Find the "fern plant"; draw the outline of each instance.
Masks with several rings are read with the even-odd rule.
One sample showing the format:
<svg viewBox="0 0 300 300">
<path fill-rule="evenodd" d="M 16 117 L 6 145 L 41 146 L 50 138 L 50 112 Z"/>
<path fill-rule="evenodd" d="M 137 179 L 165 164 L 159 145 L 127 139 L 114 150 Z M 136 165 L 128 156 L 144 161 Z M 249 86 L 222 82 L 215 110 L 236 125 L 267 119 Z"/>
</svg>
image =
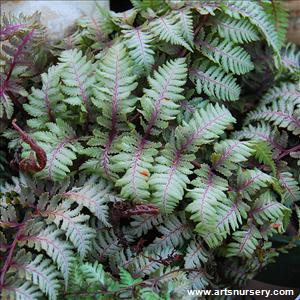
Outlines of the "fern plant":
<svg viewBox="0 0 300 300">
<path fill-rule="evenodd" d="M 287 14 L 279 1 L 166 1 L 132 0 L 133 8 L 125 13 L 115 13 L 98 7 L 97 17 L 79 19 L 75 33 L 50 48 L 43 71 L 33 72 L 33 64 L 28 65 L 29 53 L 33 63 L 41 60 L 41 54 L 36 52 L 42 29 L 35 17 L 3 16 L 1 35 L 4 54 L 1 64 L 1 142 L 4 146 L 0 153 L 0 207 L 1 295 L 3 299 L 188 299 L 187 289 L 243 286 L 281 253 L 294 246 L 299 238 L 300 162 L 300 112 L 299 51 L 295 45 L 285 44 Z M 284 248 L 273 245 L 273 238 L 282 234 L 291 236 L 289 244 Z"/>
<path fill-rule="evenodd" d="M 43 57 L 45 57 L 45 51 L 42 44 L 45 40 L 45 30 L 40 22 L 40 14 L 36 13 L 28 18 L 22 14 L 17 16 L 1 14 L 1 54 L 0 58 L 1 74 L 1 84 L 0 95 L 1 99 L 0 106 L 0 118 L 4 117 L 11 118 L 15 105 L 19 106 L 24 102 L 23 99 L 19 99 L 19 96 L 23 97 L 27 96 L 26 86 L 25 82 L 29 78 L 39 74 L 42 69 L 45 65 Z"/>
</svg>

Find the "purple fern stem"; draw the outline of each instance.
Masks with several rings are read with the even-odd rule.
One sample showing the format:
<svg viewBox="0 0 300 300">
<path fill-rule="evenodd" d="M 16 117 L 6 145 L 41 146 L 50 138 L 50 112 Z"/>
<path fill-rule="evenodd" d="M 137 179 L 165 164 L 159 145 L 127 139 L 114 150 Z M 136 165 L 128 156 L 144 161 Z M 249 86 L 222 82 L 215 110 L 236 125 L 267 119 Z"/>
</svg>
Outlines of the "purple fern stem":
<svg viewBox="0 0 300 300">
<path fill-rule="evenodd" d="M 133 189 L 135 194 L 137 194 L 136 180 L 136 173 L 137 167 L 141 158 L 142 154 L 147 143 L 147 140 L 158 118 L 160 112 L 161 106 L 161 104 L 166 95 L 168 86 L 169 86 L 170 81 L 170 77 L 166 82 L 160 95 L 158 99 L 155 103 L 154 109 L 151 115 L 150 120 L 146 128 L 145 132 L 138 145 L 136 154 L 134 157 L 133 166 L 132 179 Z"/>
<path fill-rule="evenodd" d="M 0 40 L 2 41 L 7 39 L 7 37 L 13 34 L 20 29 L 25 27 L 28 25 L 24 24 L 15 24 L 13 25 L 9 25 L 5 27 L 0 29 Z"/>
<path fill-rule="evenodd" d="M 24 38 L 20 45 L 18 46 L 16 51 L 13 56 L 11 63 L 9 64 L 9 68 L 5 79 L 1 78 L 0 93 L 0 98 L 5 102 L 6 98 L 5 92 L 10 93 L 10 97 L 17 106 L 19 103 L 12 93 L 8 91 L 12 90 L 12 88 L 10 84 L 10 79 L 13 71 L 16 66 L 19 62 L 19 58 L 23 53 L 25 47 L 32 37 L 34 33 L 34 29 L 28 33 Z"/>
<path fill-rule="evenodd" d="M 112 110 L 111 125 L 111 129 L 109 133 L 108 140 L 105 146 L 101 159 L 102 164 L 105 174 L 108 178 L 110 178 L 109 163 L 109 155 L 111 148 L 112 144 L 118 133 L 117 126 L 118 118 L 117 120 L 118 107 L 119 85 L 120 75 L 119 58 L 117 55 L 116 60 L 116 67 L 115 65 L 116 73 L 114 83 L 113 93 L 112 100 Z"/>
</svg>

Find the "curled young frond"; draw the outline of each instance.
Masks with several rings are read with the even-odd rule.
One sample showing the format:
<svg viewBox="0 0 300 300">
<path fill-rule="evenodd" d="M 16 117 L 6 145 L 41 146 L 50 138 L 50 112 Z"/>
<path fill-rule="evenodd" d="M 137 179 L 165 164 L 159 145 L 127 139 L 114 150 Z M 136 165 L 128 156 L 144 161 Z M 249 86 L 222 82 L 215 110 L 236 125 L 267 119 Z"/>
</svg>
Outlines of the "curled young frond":
<svg viewBox="0 0 300 300">
<path fill-rule="evenodd" d="M 43 170 L 36 175 L 43 177 L 49 178 L 57 181 L 65 178 L 70 171 L 70 166 L 72 166 L 73 162 L 76 158 L 76 153 L 81 152 L 82 147 L 77 138 L 73 129 L 70 125 L 57 118 L 56 123 L 46 123 L 47 131 L 38 131 L 32 134 L 39 144 L 42 149 L 47 156 L 47 163 L 44 169 L 39 169 Z M 24 155 L 27 154 L 25 150 Z"/>
<path fill-rule="evenodd" d="M 21 138 L 25 143 L 29 145 L 30 149 L 33 150 L 36 156 L 36 161 L 31 152 L 29 156 L 29 157 L 24 158 L 20 163 L 19 165 L 20 169 L 26 172 L 30 171 L 37 172 L 42 170 L 45 168 L 47 160 L 46 153 L 41 146 L 39 146 L 33 138 L 27 133 L 20 128 L 16 123 L 16 119 L 14 119 L 12 123 L 13 126 L 16 131 L 20 134 Z"/>
</svg>

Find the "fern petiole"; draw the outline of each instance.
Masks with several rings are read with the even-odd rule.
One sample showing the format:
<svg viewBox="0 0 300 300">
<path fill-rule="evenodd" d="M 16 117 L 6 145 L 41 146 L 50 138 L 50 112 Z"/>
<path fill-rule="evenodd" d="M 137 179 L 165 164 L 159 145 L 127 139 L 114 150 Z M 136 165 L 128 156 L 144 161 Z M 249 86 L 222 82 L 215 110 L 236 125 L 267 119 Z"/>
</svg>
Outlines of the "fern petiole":
<svg viewBox="0 0 300 300">
<path fill-rule="evenodd" d="M 292 152 L 299 152 L 300 150 L 300 144 L 296 146 L 289 149 L 284 150 L 278 157 L 276 160 L 278 161 L 284 157 L 288 155 Z"/>
<path fill-rule="evenodd" d="M 34 139 L 30 137 L 28 133 L 27 133 L 19 127 L 16 123 L 16 119 L 12 120 L 12 125 L 16 131 L 20 134 L 22 140 L 29 145 L 32 150 L 36 153 L 37 161 L 37 163 L 32 154 L 29 157 L 22 160 L 19 165 L 20 169 L 28 172 L 29 171 L 33 171 L 35 172 L 43 170 L 46 166 L 47 160 L 46 152 L 38 145 Z"/>
<path fill-rule="evenodd" d="M 10 267 L 15 249 L 19 240 L 22 235 L 25 223 L 24 221 L 22 224 L 23 225 L 20 225 L 13 241 L 9 248 L 10 248 L 9 252 L 7 256 L 4 264 L 1 270 L 0 282 L 0 286 L 3 286 L 5 278 L 5 275 L 8 270 Z"/>
</svg>

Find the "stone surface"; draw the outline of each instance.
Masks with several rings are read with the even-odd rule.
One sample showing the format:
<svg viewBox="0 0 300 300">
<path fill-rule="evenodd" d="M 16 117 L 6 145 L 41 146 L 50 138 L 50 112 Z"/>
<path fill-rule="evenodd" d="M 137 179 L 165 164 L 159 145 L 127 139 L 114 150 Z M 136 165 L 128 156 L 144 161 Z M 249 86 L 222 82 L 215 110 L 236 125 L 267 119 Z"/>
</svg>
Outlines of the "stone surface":
<svg viewBox="0 0 300 300">
<path fill-rule="evenodd" d="M 10 12 L 17 15 L 21 13 L 28 15 L 32 14 L 37 10 L 41 12 L 41 20 L 47 29 L 49 40 L 56 41 L 69 34 L 75 22 L 75 20 L 83 16 L 91 16 L 97 11 L 96 2 L 104 7 L 109 8 L 109 0 L 88 1 L 90 0 L 80 1 L 70 0 L 62 1 L 27 0 L 23 1 L 1 1 L 1 14 Z"/>
<path fill-rule="evenodd" d="M 288 9 L 290 15 L 289 18 L 289 25 L 287 35 L 288 40 L 297 44 L 300 45 L 300 0 L 288 0 L 284 2 L 285 7 Z"/>
</svg>

